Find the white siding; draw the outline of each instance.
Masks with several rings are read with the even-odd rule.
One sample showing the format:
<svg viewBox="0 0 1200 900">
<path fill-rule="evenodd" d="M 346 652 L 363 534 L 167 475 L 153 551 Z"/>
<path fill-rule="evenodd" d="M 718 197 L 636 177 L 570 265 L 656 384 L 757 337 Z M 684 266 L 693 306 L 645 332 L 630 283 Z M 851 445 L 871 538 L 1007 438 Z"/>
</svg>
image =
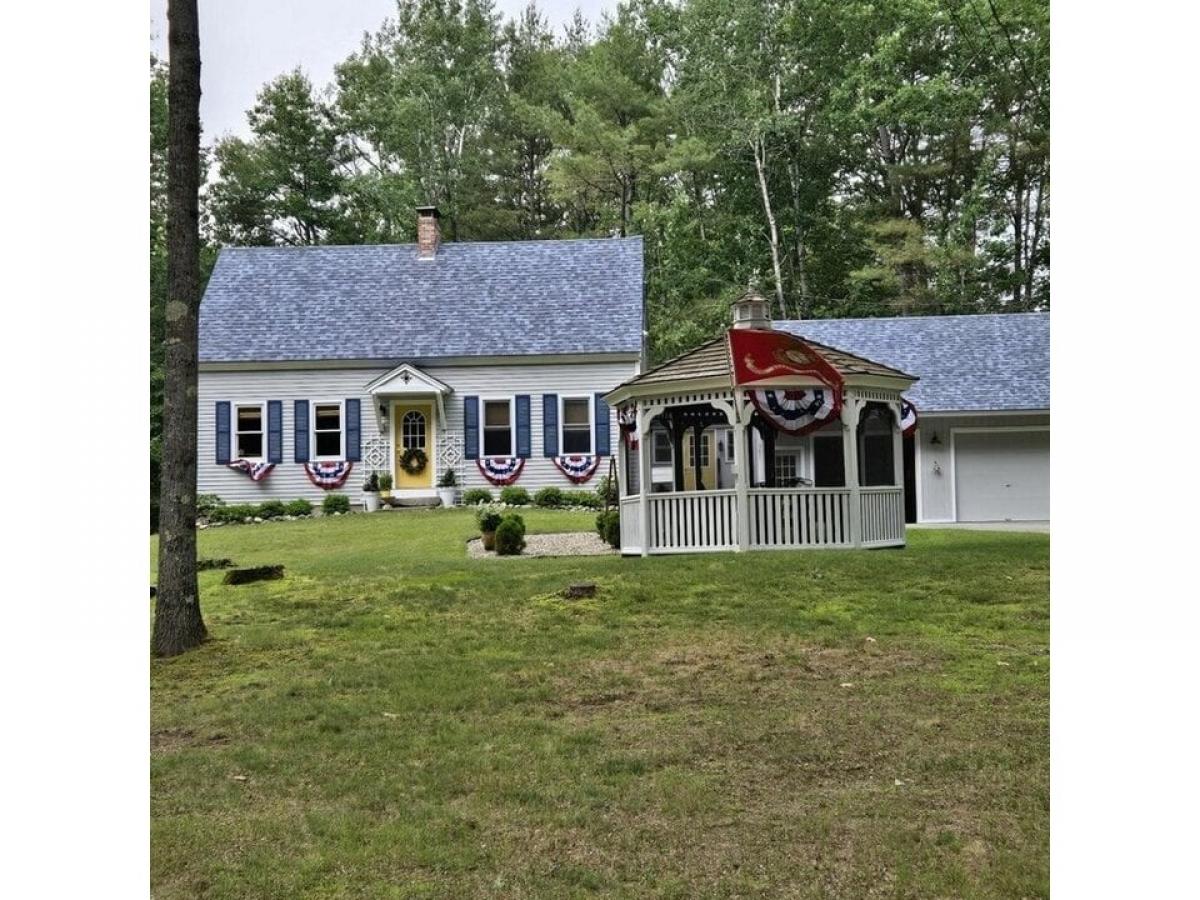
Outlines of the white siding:
<svg viewBox="0 0 1200 900">
<path fill-rule="evenodd" d="M 917 435 L 916 476 L 920 502 L 918 508 L 919 522 L 951 522 L 955 516 L 953 491 L 954 477 L 951 455 L 951 429 L 966 428 L 1000 428 L 1022 426 L 1049 426 L 1050 418 L 1048 414 L 1029 414 L 1025 415 L 925 416 L 920 418 Z M 940 442 L 936 445 L 930 443 L 935 433 Z"/>
<path fill-rule="evenodd" d="M 310 483 L 300 464 L 294 462 L 294 399 L 317 401 L 358 397 L 362 399 L 362 439 L 364 443 L 380 436 L 371 396 L 364 391 L 364 386 L 393 368 L 388 367 L 375 369 L 307 369 L 247 371 L 201 371 L 199 375 L 198 493 L 218 495 L 228 502 L 260 502 L 266 499 L 306 498 L 317 503 L 327 493 Z M 531 402 L 531 455 L 517 484 L 531 491 L 550 484 L 567 489 L 576 488 L 543 454 L 542 393 L 590 394 L 607 392 L 637 373 L 637 362 L 631 361 L 554 364 L 422 366 L 420 370 L 450 386 L 454 392 L 444 399 L 447 422 L 441 423 L 437 433 L 463 434 L 463 396 L 471 395 L 495 396 L 529 394 Z M 283 461 L 259 484 L 215 461 L 215 403 L 224 400 L 232 403 L 283 400 Z M 480 473 L 472 460 L 462 466 L 466 487 L 485 487 L 497 491 Z M 357 502 L 365 464 L 359 462 L 342 490 Z M 619 436 L 615 413 L 610 413 L 610 449 L 615 455 Z M 594 479 L 580 488 L 593 488 L 600 476 L 608 473 L 608 457 L 604 458 Z"/>
</svg>

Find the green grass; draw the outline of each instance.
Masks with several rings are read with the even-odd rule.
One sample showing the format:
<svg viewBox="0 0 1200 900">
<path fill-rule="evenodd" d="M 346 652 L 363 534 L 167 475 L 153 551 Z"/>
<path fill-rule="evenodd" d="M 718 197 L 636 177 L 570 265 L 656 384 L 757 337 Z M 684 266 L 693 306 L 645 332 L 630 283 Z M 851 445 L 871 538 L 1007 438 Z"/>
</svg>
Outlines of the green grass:
<svg viewBox="0 0 1200 900">
<path fill-rule="evenodd" d="M 1048 537 L 1037 534 L 919 531 L 905 550 L 696 555 L 687 557 L 467 560 L 463 544 L 475 531 L 469 512 L 420 511 L 206 530 L 200 534 L 200 554 L 246 565 L 285 564 L 285 580 L 225 588 L 220 571 L 201 573 L 202 603 L 212 640 L 189 655 L 152 662 L 152 885 L 155 897 L 761 897 L 1031 897 L 1048 895 Z M 530 532 L 590 529 L 592 514 L 527 510 Z M 599 583 L 598 598 L 567 603 L 555 592 L 581 578 Z"/>
</svg>

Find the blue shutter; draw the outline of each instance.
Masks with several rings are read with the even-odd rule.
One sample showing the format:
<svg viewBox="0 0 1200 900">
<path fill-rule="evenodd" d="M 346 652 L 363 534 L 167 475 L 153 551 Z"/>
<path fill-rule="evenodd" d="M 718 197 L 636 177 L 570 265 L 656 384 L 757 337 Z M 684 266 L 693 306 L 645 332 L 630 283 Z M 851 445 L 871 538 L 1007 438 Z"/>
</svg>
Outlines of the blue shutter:
<svg viewBox="0 0 1200 900">
<path fill-rule="evenodd" d="M 558 456 L 558 394 L 543 394 L 543 434 L 544 456 L 549 457 Z"/>
<path fill-rule="evenodd" d="M 282 462 L 282 401 L 268 401 L 267 408 L 267 423 L 268 429 L 267 462 L 277 464 Z"/>
<path fill-rule="evenodd" d="M 594 445 L 595 453 L 600 456 L 606 456 L 611 455 L 610 440 L 610 412 L 608 404 L 603 400 L 603 394 L 597 393 L 594 398 L 595 407 L 594 424 Z"/>
<path fill-rule="evenodd" d="M 465 453 L 467 459 L 479 459 L 479 400 L 477 396 L 464 396 L 464 405 Z"/>
<path fill-rule="evenodd" d="M 294 406 L 294 461 L 298 463 L 308 462 L 310 457 L 309 452 L 309 402 L 305 400 L 296 400 Z"/>
<path fill-rule="evenodd" d="M 523 458 L 531 457 L 531 400 L 530 395 L 516 395 L 515 400 L 517 427 L 517 439 L 516 456 Z"/>
<path fill-rule="evenodd" d="M 216 464 L 226 464 L 230 462 L 230 444 L 231 440 L 230 429 L 230 403 L 226 401 L 218 401 L 216 405 L 215 417 L 216 423 Z"/>
<path fill-rule="evenodd" d="M 345 402 L 346 432 L 346 460 L 351 461 L 361 461 L 361 401 L 357 398 L 347 398 Z"/>
</svg>

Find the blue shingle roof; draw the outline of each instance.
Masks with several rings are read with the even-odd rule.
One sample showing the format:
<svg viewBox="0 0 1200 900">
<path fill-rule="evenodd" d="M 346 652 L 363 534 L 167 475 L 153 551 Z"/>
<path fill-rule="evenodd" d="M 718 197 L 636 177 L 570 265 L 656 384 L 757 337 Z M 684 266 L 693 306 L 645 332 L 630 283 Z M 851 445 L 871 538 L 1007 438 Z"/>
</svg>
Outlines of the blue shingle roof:
<svg viewBox="0 0 1200 900">
<path fill-rule="evenodd" d="M 226 248 L 220 252 L 200 309 L 200 360 L 204 362 L 364 359 L 383 360 L 464 356 L 639 352 L 643 342 L 643 250 L 641 237 L 618 239 L 443 243 L 434 260 L 418 260 L 416 245 Z"/>
<path fill-rule="evenodd" d="M 1024 313 L 950 316 L 787 321 L 775 323 L 775 327 L 898 368 L 921 378 L 905 395 L 922 411 L 992 411 L 1050 409 L 1049 361 L 1049 313 Z"/>
</svg>

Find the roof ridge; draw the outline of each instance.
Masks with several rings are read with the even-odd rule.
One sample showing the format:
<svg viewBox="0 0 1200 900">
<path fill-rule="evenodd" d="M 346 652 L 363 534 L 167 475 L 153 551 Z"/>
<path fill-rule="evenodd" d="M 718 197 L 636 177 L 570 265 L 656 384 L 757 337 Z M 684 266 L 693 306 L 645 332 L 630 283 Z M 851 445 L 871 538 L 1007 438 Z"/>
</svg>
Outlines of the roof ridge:
<svg viewBox="0 0 1200 900">
<path fill-rule="evenodd" d="M 954 319 L 1007 318 L 1030 316 L 1049 317 L 1050 311 L 1040 311 L 962 313 L 941 315 L 900 316 L 873 316 L 796 319 L 780 320 L 774 324 L 781 325 L 792 325 L 801 326 L 806 323 L 817 322 L 825 322 L 918 321 Z"/>
<path fill-rule="evenodd" d="M 529 239 L 445 241 L 440 244 L 441 249 L 456 246 L 554 244 L 609 244 L 643 242 L 643 235 L 616 237 L 541 238 Z M 318 244 L 298 245 L 225 245 L 218 248 L 219 252 L 230 251 L 299 251 L 380 248 L 414 248 L 418 246 L 415 242 L 401 243 Z"/>
</svg>

